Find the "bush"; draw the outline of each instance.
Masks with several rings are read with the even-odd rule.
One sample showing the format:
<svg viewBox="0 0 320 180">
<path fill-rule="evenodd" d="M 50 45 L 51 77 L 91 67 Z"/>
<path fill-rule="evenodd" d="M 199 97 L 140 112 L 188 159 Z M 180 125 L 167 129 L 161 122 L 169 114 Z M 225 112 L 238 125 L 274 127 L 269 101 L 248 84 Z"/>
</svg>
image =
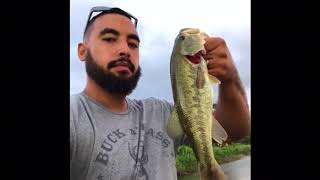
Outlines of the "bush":
<svg viewBox="0 0 320 180">
<path fill-rule="evenodd" d="M 184 173 L 192 172 L 196 171 L 197 167 L 197 162 L 195 156 L 191 147 L 184 145 L 180 145 L 182 146 L 179 146 L 177 151 L 176 158 L 176 163 L 177 171 L 180 172 L 186 172 Z"/>
<path fill-rule="evenodd" d="M 247 155 L 250 153 L 251 149 L 251 145 L 249 144 L 234 143 L 234 144 L 224 146 L 220 147 L 214 147 L 213 149 L 215 157 L 215 158 L 218 162 L 219 163 L 223 163 L 224 161 L 223 159 L 227 157 L 230 157 L 239 155 L 244 154 L 242 155 Z"/>
<path fill-rule="evenodd" d="M 219 164 L 235 160 L 235 159 L 239 159 L 241 156 L 250 154 L 251 149 L 251 145 L 250 144 L 238 143 L 234 143 L 229 145 L 227 144 L 220 146 L 214 146 L 213 149 L 214 155 Z M 187 174 L 192 173 L 197 171 L 197 162 L 195 156 L 191 147 L 185 145 L 181 145 L 177 150 L 176 157 L 176 167 L 179 175 Z"/>
</svg>

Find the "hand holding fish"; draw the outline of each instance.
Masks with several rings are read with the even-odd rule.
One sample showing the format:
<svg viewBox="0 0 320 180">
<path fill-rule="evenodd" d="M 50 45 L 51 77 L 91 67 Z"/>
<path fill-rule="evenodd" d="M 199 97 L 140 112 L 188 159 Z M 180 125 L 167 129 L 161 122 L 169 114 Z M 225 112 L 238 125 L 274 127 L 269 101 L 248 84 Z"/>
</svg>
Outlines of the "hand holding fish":
<svg viewBox="0 0 320 180">
<path fill-rule="evenodd" d="M 207 61 L 208 73 L 213 76 L 220 80 L 222 83 L 229 82 L 235 79 L 237 79 L 238 74 L 232 58 L 227 46 L 226 42 L 221 38 L 215 37 L 205 38 L 206 43 L 204 45 L 206 52 L 207 53 L 203 56 L 206 61 Z"/>
<path fill-rule="evenodd" d="M 207 62 L 208 74 L 212 75 L 212 76 L 217 78 L 221 83 L 219 89 L 218 103 L 216 108 L 215 115 L 216 119 L 218 120 L 228 133 L 229 141 L 236 141 L 248 135 L 250 131 L 250 116 L 249 109 L 244 88 L 242 84 L 236 67 L 234 63 L 230 52 L 224 39 L 217 37 L 206 37 L 204 47 L 207 53 L 202 56 Z"/>
</svg>

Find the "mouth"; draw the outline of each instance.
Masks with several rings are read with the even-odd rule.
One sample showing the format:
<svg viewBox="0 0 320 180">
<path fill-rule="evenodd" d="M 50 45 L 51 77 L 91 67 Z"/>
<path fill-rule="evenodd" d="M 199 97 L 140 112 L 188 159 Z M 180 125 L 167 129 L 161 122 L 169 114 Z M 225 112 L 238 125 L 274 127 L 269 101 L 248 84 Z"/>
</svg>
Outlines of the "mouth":
<svg viewBox="0 0 320 180">
<path fill-rule="evenodd" d="M 125 68 L 129 69 L 129 64 L 126 62 L 121 62 L 117 63 L 115 67 L 127 67 Z"/>
<path fill-rule="evenodd" d="M 133 73 L 134 69 L 133 65 L 132 65 L 129 63 L 125 61 L 116 61 L 116 62 L 110 65 L 109 68 L 110 70 L 111 68 L 117 71 L 130 71 L 128 72 Z"/>
<path fill-rule="evenodd" d="M 117 71 L 127 71 L 131 72 L 131 71 L 128 66 L 118 65 L 119 66 L 114 66 L 113 69 L 115 69 Z"/>
<path fill-rule="evenodd" d="M 196 54 L 192 55 L 186 55 L 186 57 L 191 63 L 195 64 L 199 64 L 201 61 L 202 51 L 197 52 Z"/>
</svg>

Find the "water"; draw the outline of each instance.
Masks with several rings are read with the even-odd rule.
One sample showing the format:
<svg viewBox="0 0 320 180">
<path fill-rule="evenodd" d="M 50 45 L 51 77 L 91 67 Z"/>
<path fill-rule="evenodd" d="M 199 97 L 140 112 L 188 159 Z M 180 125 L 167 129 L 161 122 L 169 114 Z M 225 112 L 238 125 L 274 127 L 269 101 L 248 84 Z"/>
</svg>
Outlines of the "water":
<svg viewBox="0 0 320 180">
<path fill-rule="evenodd" d="M 226 175 L 227 177 L 228 175 L 228 180 L 250 180 L 251 178 L 251 156 L 247 156 L 239 160 L 228 163 L 222 164 L 221 166 Z M 179 177 L 178 180 L 200 180 L 199 175 L 198 177 L 197 173 L 189 176 L 187 176 Z"/>
<path fill-rule="evenodd" d="M 200 180 L 199 176 L 196 174 L 188 176 L 182 176 L 177 179 L 179 180 Z"/>
</svg>

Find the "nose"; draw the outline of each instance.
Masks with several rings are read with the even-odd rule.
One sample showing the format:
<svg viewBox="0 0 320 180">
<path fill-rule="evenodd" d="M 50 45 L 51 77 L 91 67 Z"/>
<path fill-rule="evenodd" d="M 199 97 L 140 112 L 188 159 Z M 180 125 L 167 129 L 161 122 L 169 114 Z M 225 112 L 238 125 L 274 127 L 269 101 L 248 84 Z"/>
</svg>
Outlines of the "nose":
<svg viewBox="0 0 320 180">
<path fill-rule="evenodd" d="M 130 57 L 130 49 L 126 41 L 124 42 L 119 43 L 118 50 L 118 54 L 121 56 L 125 56 Z"/>
</svg>

